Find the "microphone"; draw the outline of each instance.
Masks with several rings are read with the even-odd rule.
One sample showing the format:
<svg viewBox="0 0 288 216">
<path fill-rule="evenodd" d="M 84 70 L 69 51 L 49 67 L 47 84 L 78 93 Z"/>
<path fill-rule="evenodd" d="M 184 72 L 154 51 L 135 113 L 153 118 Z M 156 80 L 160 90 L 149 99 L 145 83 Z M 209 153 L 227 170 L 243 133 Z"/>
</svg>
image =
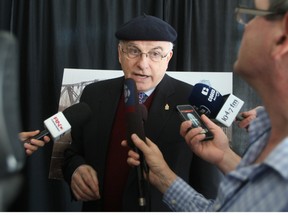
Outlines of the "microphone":
<svg viewBox="0 0 288 216">
<path fill-rule="evenodd" d="M 147 117 L 147 109 L 143 104 L 139 104 L 138 92 L 135 81 L 131 78 L 127 78 L 124 82 L 124 90 L 125 108 L 126 130 L 127 141 L 129 146 L 136 152 L 140 155 L 140 166 L 137 166 L 138 187 L 139 193 L 139 198 L 138 202 L 140 207 L 144 207 L 146 204 L 144 189 L 144 182 L 145 182 L 143 174 L 143 169 L 147 174 L 148 169 L 142 153 L 133 143 L 130 136 L 134 133 L 138 135 L 141 139 L 145 141 L 145 133 L 144 129 L 143 124 Z"/>
<path fill-rule="evenodd" d="M 229 128 L 235 119 L 240 117 L 238 114 L 244 103 L 243 101 L 232 94 L 222 96 L 220 92 L 209 86 L 205 84 L 201 83 L 195 84 L 189 97 L 189 102 L 196 110 L 200 115 L 203 114 L 207 115 L 208 117 L 216 120 L 224 126 Z"/>
<path fill-rule="evenodd" d="M 72 127 L 78 125 L 82 125 L 86 122 L 88 121 L 92 114 L 91 110 L 87 104 L 83 102 L 78 103 L 66 108 L 63 112 L 59 112 L 55 114 L 49 118 L 44 121 L 44 125 L 45 129 L 38 134 L 24 141 L 25 142 L 30 142 L 31 139 L 36 139 L 40 140 L 41 139 L 45 136 L 50 136 L 53 140 L 54 142 L 58 140 L 65 135 L 70 132 Z"/>
</svg>

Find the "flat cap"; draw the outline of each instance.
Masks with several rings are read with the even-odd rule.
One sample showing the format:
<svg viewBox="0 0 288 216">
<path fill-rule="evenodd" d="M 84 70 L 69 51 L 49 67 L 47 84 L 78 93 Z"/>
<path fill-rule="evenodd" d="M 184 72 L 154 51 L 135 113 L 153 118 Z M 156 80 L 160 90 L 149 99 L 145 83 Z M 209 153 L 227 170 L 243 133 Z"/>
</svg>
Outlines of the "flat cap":
<svg viewBox="0 0 288 216">
<path fill-rule="evenodd" d="M 142 15 L 132 19 L 126 23 L 125 23 L 119 28 L 115 34 L 116 38 L 120 40 L 138 40 L 161 41 L 168 41 L 173 43 L 176 39 L 177 37 L 177 33 L 173 27 L 171 25 L 164 21 L 159 18 L 153 16 L 147 15 Z"/>
</svg>

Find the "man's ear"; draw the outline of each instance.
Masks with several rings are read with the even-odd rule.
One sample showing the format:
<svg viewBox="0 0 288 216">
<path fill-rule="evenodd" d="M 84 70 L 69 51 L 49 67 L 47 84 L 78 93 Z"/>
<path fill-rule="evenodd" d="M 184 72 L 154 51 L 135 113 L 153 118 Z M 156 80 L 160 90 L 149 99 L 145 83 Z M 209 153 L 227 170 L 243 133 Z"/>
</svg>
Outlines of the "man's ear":
<svg viewBox="0 0 288 216">
<path fill-rule="evenodd" d="M 118 60 L 121 65 L 121 46 L 122 45 L 118 44 Z"/>
<path fill-rule="evenodd" d="M 288 12 L 286 12 L 286 13 L 282 19 L 282 25 L 281 25 L 283 29 L 282 28 L 283 33 L 282 34 L 278 39 L 274 50 L 273 51 L 273 55 L 276 59 L 279 58 L 284 55 L 288 53 Z"/>
</svg>

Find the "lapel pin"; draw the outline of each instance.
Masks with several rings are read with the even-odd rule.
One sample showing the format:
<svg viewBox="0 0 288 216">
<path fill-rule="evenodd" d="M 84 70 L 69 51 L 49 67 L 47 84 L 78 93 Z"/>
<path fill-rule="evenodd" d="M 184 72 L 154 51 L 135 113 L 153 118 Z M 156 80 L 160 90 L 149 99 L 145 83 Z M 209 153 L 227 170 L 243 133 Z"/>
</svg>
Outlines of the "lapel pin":
<svg viewBox="0 0 288 216">
<path fill-rule="evenodd" d="M 169 110 L 169 105 L 167 103 L 165 106 L 165 110 Z"/>
</svg>

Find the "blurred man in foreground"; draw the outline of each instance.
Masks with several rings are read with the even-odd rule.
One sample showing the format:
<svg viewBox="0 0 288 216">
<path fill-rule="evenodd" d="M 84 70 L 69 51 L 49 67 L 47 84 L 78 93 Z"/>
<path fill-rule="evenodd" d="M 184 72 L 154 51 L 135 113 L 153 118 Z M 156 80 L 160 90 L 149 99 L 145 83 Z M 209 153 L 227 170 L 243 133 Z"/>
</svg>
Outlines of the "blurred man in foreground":
<svg viewBox="0 0 288 216">
<path fill-rule="evenodd" d="M 251 3 L 247 6 L 242 0 L 236 11 L 238 23 L 246 25 L 238 58 L 234 65 L 234 71 L 242 77 L 261 96 L 264 107 L 257 109 L 257 117 L 249 126 L 250 141 L 248 149 L 242 159 L 230 149 L 227 137 L 220 128 L 203 115 L 202 119 L 214 134 L 214 139 L 210 141 L 202 141 L 206 135 L 200 134 L 202 128 L 196 128 L 188 130 L 191 126 L 191 122 L 187 121 L 182 123 L 180 131 L 189 146 L 195 154 L 215 165 L 226 175 L 220 186 L 216 200 L 207 199 L 187 184 L 172 171 L 166 163 L 161 153 L 155 144 L 148 140 L 147 145 L 135 135 L 132 136 L 136 146 L 144 153 L 150 172 L 149 179 L 164 195 L 163 200 L 173 211 L 288 211 L 288 114 L 287 110 L 288 102 L 288 0 L 258 0 L 253 1 L 244 1 Z M 139 165 L 138 154 L 130 150 L 128 161 L 129 165 Z M 253 2 L 255 7 L 250 7 Z"/>
</svg>

